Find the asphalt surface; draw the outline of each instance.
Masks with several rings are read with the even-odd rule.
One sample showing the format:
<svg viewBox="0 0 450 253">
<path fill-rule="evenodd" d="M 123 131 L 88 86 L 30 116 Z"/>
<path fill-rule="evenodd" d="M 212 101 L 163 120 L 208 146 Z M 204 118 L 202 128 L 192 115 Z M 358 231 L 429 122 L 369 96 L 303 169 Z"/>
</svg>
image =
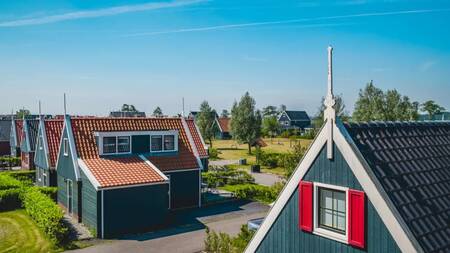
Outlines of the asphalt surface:
<svg viewBox="0 0 450 253">
<path fill-rule="evenodd" d="M 224 232 L 235 236 L 239 231 L 242 224 L 246 224 L 248 220 L 256 218 L 264 217 L 268 211 L 269 207 L 260 203 L 244 201 L 235 201 L 212 206 L 180 212 L 177 216 L 176 226 L 161 231 L 153 232 L 135 236 L 131 236 L 103 243 L 83 249 L 72 251 L 82 253 L 120 253 L 125 252 L 129 253 L 134 252 L 176 252 L 189 253 L 200 252 L 204 249 L 205 229 L 205 225 L 216 232 Z"/>
</svg>

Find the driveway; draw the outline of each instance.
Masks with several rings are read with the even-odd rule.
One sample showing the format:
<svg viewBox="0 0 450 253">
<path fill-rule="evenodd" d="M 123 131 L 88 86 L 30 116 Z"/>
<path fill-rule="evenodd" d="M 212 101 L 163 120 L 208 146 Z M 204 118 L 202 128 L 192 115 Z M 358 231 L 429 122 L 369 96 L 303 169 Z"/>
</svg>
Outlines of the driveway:
<svg viewBox="0 0 450 253">
<path fill-rule="evenodd" d="M 262 185 L 271 186 L 278 182 L 280 182 L 284 179 L 283 178 L 279 176 L 274 174 L 264 173 L 260 172 L 262 173 L 251 173 L 251 176 L 255 179 L 255 183 Z"/>
<path fill-rule="evenodd" d="M 190 253 L 202 251 L 204 247 L 205 231 L 205 225 L 215 231 L 236 235 L 240 230 L 241 224 L 246 224 L 249 219 L 264 217 L 268 211 L 269 207 L 260 203 L 244 201 L 235 201 L 188 211 L 182 211 L 175 216 L 174 220 L 178 225 L 172 228 L 156 232 L 148 233 L 136 236 L 131 236 L 79 250 L 73 252 L 94 253 L 100 252 L 111 253 L 134 252 L 177 252 Z"/>
</svg>

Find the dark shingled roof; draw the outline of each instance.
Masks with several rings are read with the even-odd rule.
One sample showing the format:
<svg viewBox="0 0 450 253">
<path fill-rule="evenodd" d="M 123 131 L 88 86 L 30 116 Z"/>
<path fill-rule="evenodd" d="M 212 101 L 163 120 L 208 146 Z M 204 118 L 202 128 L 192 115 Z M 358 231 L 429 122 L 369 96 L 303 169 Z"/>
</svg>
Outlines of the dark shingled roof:
<svg viewBox="0 0 450 253">
<path fill-rule="evenodd" d="M 409 228 L 425 252 L 450 252 L 450 122 L 418 122 L 412 123 L 388 122 L 380 123 L 374 122 L 359 124 L 346 124 L 346 128 L 353 140 L 378 179 Z"/>
<path fill-rule="evenodd" d="M 27 138 L 29 139 L 31 151 L 35 151 L 36 143 L 38 132 L 39 124 L 39 120 L 34 119 L 32 120 L 26 120 L 28 131 L 27 135 L 28 134 Z"/>
<path fill-rule="evenodd" d="M 291 121 L 306 120 L 311 120 L 305 111 L 285 111 L 288 116 L 289 117 Z"/>
<path fill-rule="evenodd" d="M 0 141 L 8 141 L 9 143 L 10 138 L 11 124 L 11 120 L 0 120 Z"/>
</svg>

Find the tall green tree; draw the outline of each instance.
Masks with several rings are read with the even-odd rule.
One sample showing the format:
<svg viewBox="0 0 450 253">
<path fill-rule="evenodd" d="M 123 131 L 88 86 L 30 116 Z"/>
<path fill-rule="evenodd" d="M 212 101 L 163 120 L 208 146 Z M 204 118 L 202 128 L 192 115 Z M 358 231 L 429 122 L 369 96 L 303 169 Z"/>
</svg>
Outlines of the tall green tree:
<svg viewBox="0 0 450 253">
<path fill-rule="evenodd" d="M 200 110 L 197 116 L 196 122 L 198 126 L 203 138 L 208 139 L 212 148 L 212 140 L 216 131 L 215 116 L 216 115 L 215 110 L 212 109 L 209 105 L 207 101 L 203 101 L 200 106 Z"/>
<path fill-rule="evenodd" d="M 158 106 L 154 109 L 154 110 L 152 114 L 152 116 L 157 117 L 162 117 L 163 115 L 162 109 Z"/>
<path fill-rule="evenodd" d="M 342 95 L 336 95 L 335 98 L 335 103 L 334 107 L 336 112 L 336 116 L 340 117 L 342 121 L 347 121 L 349 120 L 349 116 L 348 112 L 344 109 L 346 108 Z M 318 128 L 322 126 L 324 121 L 324 112 L 326 108 L 325 104 L 324 106 L 325 97 L 322 97 L 321 102 L 321 106 L 320 104 L 319 110 L 316 117 L 313 121 L 316 128 Z"/>
<path fill-rule="evenodd" d="M 386 92 L 374 86 L 372 81 L 367 84 L 365 88 L 359 92 L 359 98 L 355 104 L 355 108 L 352 119 L 355 121 L 371 121 L 375 120 L 388 121 L 399 121 L 416 120 L 418 117 L 418 103 L 410 101 L 409 97 L 403 96 L 396 90 L 387 90 Z"/>
<path fill-rule="evenodd" d="M 281 127 L 276 117 L 277 116 L 271 116 L 269 117 L 264 117 L 262 121 L 262 131 L 264 135 L 269 136 L 270 136 L 272 142 L 273 137 L 275 137 L 279 132 L 281 128 Z"/>
<path fill-rule="evenodd" d="M 438 114 L 445 110 L 445 108 L 439 105 L 432 100 L 429 100 L 421 104 L 421 110 L 428 113 L 430 121 L 432 119 L 435 114 Z"/>
<path fill-rule="evenodd" d="M 275 106 L 269 105 L 267 106 L 262 109 L 262 113 L 263 117 L 268 117 L 277 116 L 279 112 L 277 111 L 277 107 Z"/>
<path fill-rule="evenodd" d="M 232 108 L 231 115 L 232 113 L 231 130 L 233 138 L 239 142 L 248 144 L 248 153 L 251 154 L 251 147 L 254 142 L 261 136 L 261 121 L 262 119 L 260 111 L 255 109 L 256 102 L 249 94 L 247 91 L 241 99 L 240 99 L 239 103 L 235 102 Z"/>
<path fill-rule="evenodd" d="M 21 119 L 28 115 L 30 115 L 30 111 L 27 109 L 23 108 L 16 112 L 16 117 L 17 119 Z"/>
</svg>

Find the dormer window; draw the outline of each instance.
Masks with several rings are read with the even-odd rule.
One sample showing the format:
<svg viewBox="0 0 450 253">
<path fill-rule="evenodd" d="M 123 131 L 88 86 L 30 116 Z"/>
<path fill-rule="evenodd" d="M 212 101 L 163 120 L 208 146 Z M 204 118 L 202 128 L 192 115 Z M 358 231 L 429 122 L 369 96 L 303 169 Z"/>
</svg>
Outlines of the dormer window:
<svg viewBox="0 0 450 253">
<path fill-rule="evenodd" d="M 175 136 L 173 135 L 165 135 L 164 138 L 164 150 L 169 151 L 175 150 Z"/>
<path fill-rule="evenodd" d="M 105 154 L 120 154 L 129 153 L 131 152 L 130 137 L 131 136 L 107 136 L 103 137 L 103 148 L 102 153 Z"/>
</svg>

